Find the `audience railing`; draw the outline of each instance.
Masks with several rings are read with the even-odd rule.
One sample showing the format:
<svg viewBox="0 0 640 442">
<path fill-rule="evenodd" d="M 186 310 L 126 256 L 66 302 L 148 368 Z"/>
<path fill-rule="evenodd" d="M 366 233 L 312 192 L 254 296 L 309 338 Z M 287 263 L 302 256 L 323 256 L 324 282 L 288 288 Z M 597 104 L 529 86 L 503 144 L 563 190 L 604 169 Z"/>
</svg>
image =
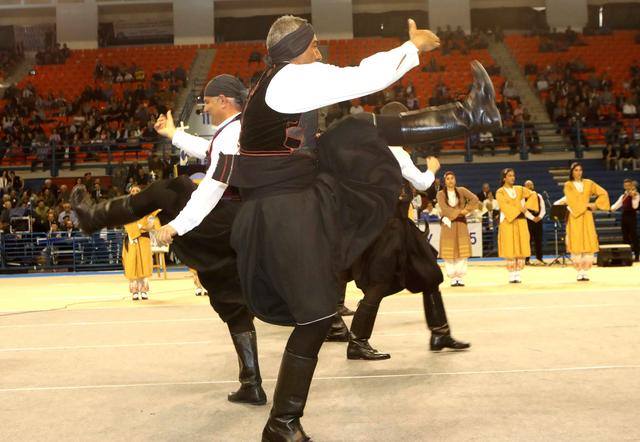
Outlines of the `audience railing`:
<svg viewBox="0 0 640 442">
<path fill-rule="evenodd" d="M 123 232 L 118 230 L 110 230 L 89 235 L 85 235 L 77 231 L 68 232 L 64 231 L 51 233 L 35 233 L 28 232 L 0 233 L 0 270 L 5 273 L 33 271 L 68 271 L 72 272 L 98 270 L 113 270 L 122 268 L 121 261 L 123 238 Z"/>
</svg>

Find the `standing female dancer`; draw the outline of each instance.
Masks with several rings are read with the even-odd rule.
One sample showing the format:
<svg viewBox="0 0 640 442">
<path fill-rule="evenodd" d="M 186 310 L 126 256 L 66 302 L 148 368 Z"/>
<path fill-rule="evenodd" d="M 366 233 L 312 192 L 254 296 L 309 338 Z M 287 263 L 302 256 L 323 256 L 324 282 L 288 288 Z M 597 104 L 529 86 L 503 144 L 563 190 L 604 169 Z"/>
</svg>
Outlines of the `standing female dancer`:
<svg viewBox="0 0 640 442">
<path fill-rule="evenodd" d="M 566 240 L 567 250 L 571 255 L 572 262 L 577 272 L 577 282 L 589 281 L 588 272 L 593 265 L 594 255 L 599 249 L 599 244 L 594 222 L 593 211 L 598 210 L 610 210 L 610 203 L 608 193 L 601 186 L 589 179 L 583 179 L 583 169 L 581 163 L 575 162 L 570 167 L 569 181 L 564 184 L 564 197 L 554 204 L 564 204 L 568 206 L 568 216 L 566 230 Z M 595 202 L 590 202 L 592 197 L 596 197 Z"/>
<path fill-rule="evenodd" d="M 446 271 L 451 281 L 451 286 L 464 286 L 463 279 L 467 270 L 467 261 L 471 254 L 471 244 L 466 217 L 469 213 L 477 209 L 479 204 L 478 197 L 465 188 L 456 186 L 456 178 L 453 172 L 448 171 L 444 174 L 445 188 L 438 192 L 437 199 L 442 215 L 442 224 L 440 238 L 440 250 L 439 257 L 444 259 Z"/>
<path fill-rule="evenodd" d="M 533 194 L 530 190 L 522 186 L 515 185 L 516 176 L 514 169 L 507 168 L 502 171 L 501 181 L 502 185 L 495 194 L 500 208 L 500 218 L 498 240 L 498 256 L 506 259 L 507 269 L 509 273 L 509 283 L 522 283 L 520 272 L 524 267 L 526 258 L 531 255 L 529 230 L 526 218 L 533 219 L 533 215 L 526 208 L 527 201 Z"/>
</svg>

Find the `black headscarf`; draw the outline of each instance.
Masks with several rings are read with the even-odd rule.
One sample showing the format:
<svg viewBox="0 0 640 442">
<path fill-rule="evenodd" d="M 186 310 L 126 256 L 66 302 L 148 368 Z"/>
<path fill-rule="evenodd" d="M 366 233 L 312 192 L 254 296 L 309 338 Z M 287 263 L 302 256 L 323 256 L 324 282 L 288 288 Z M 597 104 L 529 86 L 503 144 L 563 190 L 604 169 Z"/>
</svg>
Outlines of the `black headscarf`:
<svg viewBox="0 0 640 442">
<path fill-rule="evenodd" d="M 245 102 L 247 95 L 247 90 L 240 80 L 234 76 L 226 74 L 222 74 L 213 78 L 205 87 L 204 92 L 204 96 L 209 96 L 214 97 L 220 95 L 224 95 L 225 97 L 237 99 L 241 105 Z"/>
<path fill-rule="evenodd" d="M 309 46 L 313 40 L 315 33 L 313 26 L 308 23 L 303 23 L 298 29 L 282 38 L 280 41 L 268 49 L 268 63 L 274 65 L 279 63 L 288 62 L 302 54 Z"/>
</svg>

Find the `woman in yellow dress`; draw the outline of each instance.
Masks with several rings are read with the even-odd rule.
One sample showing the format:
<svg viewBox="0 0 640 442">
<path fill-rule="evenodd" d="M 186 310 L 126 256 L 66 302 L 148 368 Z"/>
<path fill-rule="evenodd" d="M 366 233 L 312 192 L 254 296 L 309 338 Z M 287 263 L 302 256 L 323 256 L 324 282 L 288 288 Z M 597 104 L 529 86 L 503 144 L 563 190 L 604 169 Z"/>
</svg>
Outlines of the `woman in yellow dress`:
<svg viewBox="0 0 640 442">
<path fill-rule="evenodd" d="M 606 211 L 610 209 L 610 204 L 608 192 L 593 181 L 588 179 L 583 179 L 583 169 L 580 163 L 575 162 L 571 165 L 569 179 L 564 185 L 564 197 L 554 204 L 564 204 L 568 206 L 568 216 L 565 234 L 567 250 L 571 255 L 572 262 L 577 272 L 577 281 L 589 281 L 588 272 L 593 265 L 594 255 L 599 249 L 599 244 L 594 222 L 593 211 L 598 210 Z M 591 203 L 591 197 L 596 197 L 595 201 Z"/>
<path fill-rule="evenodd" d="M 126 235 L 124 241 L 122 255 L 122 260 L 125 276 L 129 281 L 129 288 L 133 300 L 143 299 L 144 300 L 148 299 L 149 286 L 148 279 L 152 274 L 153 268 L 151 241 L 149 232 L 159 228 L 160 224 L 154 213 L 144 217 L 134 222 L 124 225 Z M 141 189 L 137 186 L 133 186 L 129 193 L 133 195 L 139 193 Z"/>
<path fill-rule="evenodd" d="M 446 272 L 451 280 L 451 287 L 464 286 L 463 279 L 467 271 L 467 261 L 471 254 L 471 244 L 466 216 L 478 208 L 479 202 L 478 197 L 464 187 L 457 187 L 455 174 L 449 171 L 444 174 L 445 188 L 437 192 L 437 200 L 441 213 L 441 225 L 439 258 L 444 259 Z"/>
<path fill-rule="evenodd" d="M 509 283 L 521 283 L 520 273 L 525 266 L 525 258 L 531 256 L 530 243 L 530 236 L 526 219 L 532 216 L 527 209 L 528 200 L 533 195 L 530 190 L 522 186 L 515 185 L 516 174 L 512 168 L 507 168 L 502 171 L 502 186 L 497 190 L 496 195 L 500 210 L 500 218 L 498 238 L 498 249 L 499 257 L 506 259 L 507 269 L 509 273 Z"/>
</svg>

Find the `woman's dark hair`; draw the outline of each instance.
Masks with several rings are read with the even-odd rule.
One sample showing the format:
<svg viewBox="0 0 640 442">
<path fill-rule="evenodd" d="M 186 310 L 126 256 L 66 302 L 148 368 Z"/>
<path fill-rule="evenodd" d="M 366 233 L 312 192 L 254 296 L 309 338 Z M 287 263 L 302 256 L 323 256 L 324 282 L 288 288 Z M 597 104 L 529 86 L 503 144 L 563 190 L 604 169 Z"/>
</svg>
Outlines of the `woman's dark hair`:
<svg viewBox="0 0 640 442">
<path fill-rule="evenodd" d="M 509 172 L 513 172 L 515 175 L 515 170 L 512 168 L 506 168 L 502 170 L 501 175 L 500 185 L 498 186 L 502 187 L 504 185 L 506 176 Z"/>
<path fill-rule="evenodd" d="M 444 193 L 446 205 L 450 207 L 454 207 L 449 204 L 449 201 L 446 186 L 439 191 Z M 462 201 L 461 200 L 461 196 L 458 191 L 457 187 L 454 187 L 454 191 L 458 202 Z M 453 171 L 446 171 L 443 177 L 445 180 L 448 175 L 452 175 L 455 179 L 456 175 Z"/>
<path fill-rule="evenodd" d="M 570 181 L 574 181 L 575 180 L 573 174 L 575 168 L 580 167 L 582 168 L 582 164 L 578 162 L 573 162 L 570 167 L 569 178 Z"/>
</svg>

